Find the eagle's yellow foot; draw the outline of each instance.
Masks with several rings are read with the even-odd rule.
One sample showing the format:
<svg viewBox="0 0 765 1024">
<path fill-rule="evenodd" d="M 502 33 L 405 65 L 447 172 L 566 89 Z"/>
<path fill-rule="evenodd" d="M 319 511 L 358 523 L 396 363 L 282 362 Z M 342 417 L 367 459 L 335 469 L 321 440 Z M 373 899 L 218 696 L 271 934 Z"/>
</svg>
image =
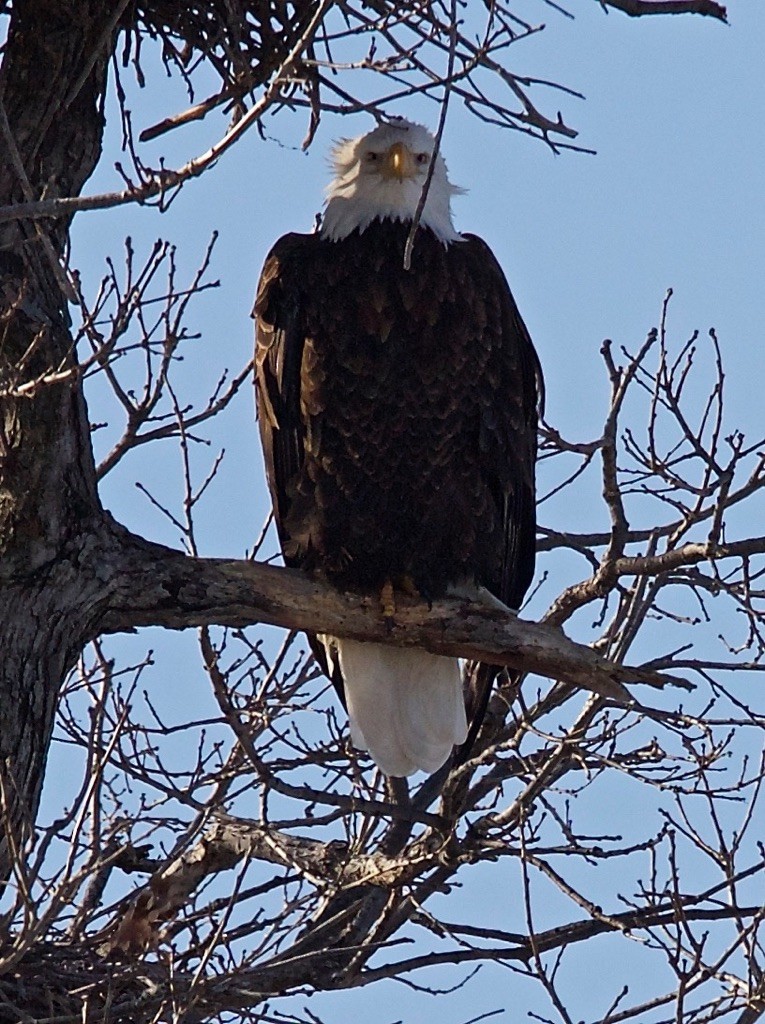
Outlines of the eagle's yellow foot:
<svg viewBox="0 0 765 1024">
<path fill-rule="evenodd" d="M 382 612 L 388 631 L 393 628 L 396 609 L 394 589 L 392 581 L 387 579 L 382 588 L 380 594 L 380 604 Z"/>
<path fill-rule="evenodd" d="M 423 597 L 412 577 L 408 575 L 404 575 L 399 582 L 400 589 L 411 598 L 418 600 Z"/>
<path fill-rule="evenodd" d="M 394 582 L 388 577 L 381 589 L 379 598 L 381 610 L 389 633 L 395 624 L 396 606 Z M 411 576 L 405 575 L 396 578 L 396 585 L 402 593 L 416 600 L 421 599 L 421 594 Z"/>
</svg>

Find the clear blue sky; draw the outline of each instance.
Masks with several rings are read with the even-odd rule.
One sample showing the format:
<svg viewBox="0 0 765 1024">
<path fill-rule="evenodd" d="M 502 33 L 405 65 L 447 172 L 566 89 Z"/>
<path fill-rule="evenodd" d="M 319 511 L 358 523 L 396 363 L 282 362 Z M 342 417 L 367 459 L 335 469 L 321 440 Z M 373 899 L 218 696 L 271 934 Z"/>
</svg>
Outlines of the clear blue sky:
<svg viewBox="0 0 765 1024">
<path fill-rule="evenodd" d="M 551 153 L 543 144 L 475 121 L 454 103 L 442 145 L 453 180 L 470 191 L 454 203 L 456 226 L 485 236 L 500 259 L 540 353 L 548 382 L 548 419 L 575 440 L 598 435 L 609 393 L 598 350 L 605 336 L 634 350 L 657 320 L 665 291 L 674 288 L 669 329 L 677 341 L 714 326 L 723 345 L 736 424 L 754 433 L 762 431 L 765 316 L 765 155 L 761 133 L 765 118 L 765 11 L 760 3 L 742 1 L 729 5 L 730 26 L 694 17 L 630 20 L 593 2 L 571 4 L 577 19 L 571 22 L 547 6 L 526 4 L 531 21 L 546 20 L 547 30 L 510 51 L 512 70 L 558 81 L 586 94 L 586 101 L 550 94 L 545 111 L 561 110 L 596 156 Z M 202 336 L 187 352 L 181 375 L 189 392 L 203 398 L 224 366 L 237 370 L 248 357 L 253 339 L 249 312 L 260 266 L 271 243 L 286 230 L 310 230 L 327 177 L 326 151 L 334 137 L 367 131 L 369 119 L 325 119 L 309 154 L 299 151 L 305 121 L 285 113 L 266 125 L 273 142 L 251 132 L 203 178 L 188 185 L 166 215 L 137 207 L 77 217 L 74 230 L 74 260 L 90 283 L 100 276 L 107 253 L 119 260 L 121 237 L 131 234 L 138 252 L 147 252 L 156 236 L 173 239 L 189 277 L 213 230 L 221 232 L 212 272 L 222 286 L 197 299 L 189 320 Z M 267 506 L 249 387 L 212 431 L 213 447 L 196 453 L 201 473 L 222 445 L 227 456 L 201 526 L 202 554 L 239 556 L 257 533 Z M 399 985 L 366 989 L 310 1004 L 326 1019 L 363 1019 L 370 1024 L 427 1022 L 435 1012 L 445 1024 L 455 1024 L 504 1005 L 508 1024 L 545 1009 L 537 993 L 500 968 L 485 968 L 476 981 L 440 1005 Z M 138 478 L 177 505 L 181 472 L 175 446 L 168 442 L 164 454 L 139 450 L 104 485 L 105 502 L 124 523 L 151 538 L 177 544 L 175 533 L 134 488 Z M 189 697 L 170 682 L 187 665 L 193 643 L 152 633 L 112 647 L 133 652 L 161 645 L 155 698 L 170 711 L 182 709 Z M 151 154 L 177 166 L 218 138 L 224 120 L 216 118 L 152 145 Z M 187 105 L 184 96 L 157 76 L 157 88 L 135 93 L 130 102 L 138 130 Z M 118 189 L 119 129 L 112 107 L 106 154 L 87 191 Z M 606 1009 L 588 982 L 572 1015 L 590 1018 Z M 517 912 L 518 892 L 492 891 L 499 925 Z M 436 108 L 412 103 L 398 112 L 435 126 Z M 97 387 L 90 397 L 94 420 L 110 417 Z M 568 508 L 568 523 L 577 528 L 588 523 L 588 509 Z M 476 871 L 477 893 L 493 888 L 490 866 Z M 44 806 L 52 811 L 60 792 L 51 771 Z M 449 982 L 445 974 L 417 978 L 437 985 Z M 106 445 L 108 429 L 96 435 L 97 445 Z"/>
</svg>

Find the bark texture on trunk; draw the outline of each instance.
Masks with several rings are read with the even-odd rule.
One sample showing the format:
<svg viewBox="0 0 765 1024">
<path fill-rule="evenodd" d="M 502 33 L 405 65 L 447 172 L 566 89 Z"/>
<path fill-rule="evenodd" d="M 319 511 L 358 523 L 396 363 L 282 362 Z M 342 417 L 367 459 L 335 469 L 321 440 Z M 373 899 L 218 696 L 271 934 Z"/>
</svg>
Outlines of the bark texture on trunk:
<svg viewBox="0 0 765 1024">
<path fill-rule="evenodd" d="M 86 408 L 78 379 L 55 384 L 36 383 L 45 375 L 75 365 L 66 292 L 66 278 L 60 263 L 68 238 L 68 222 L 11 221 L 0 228 L 0 650 L 0 775 L 6 827 L 0 875 L 8 871 L 8 845 L 21 845 L 36 812 L 60 681 L 79 653 L 97 612 L 103 582 L 82 567 L 92 558 L 94 543 L 102 531 Z M 79 193 L 99 159 L 104 123 L 103 107 L 108 60 L 113 44 L 113 30 L 108 30 L 113 5 L 100 0 L 18 0 L 14 3 L 0 77 L 0 203 Z"/>
</svg>

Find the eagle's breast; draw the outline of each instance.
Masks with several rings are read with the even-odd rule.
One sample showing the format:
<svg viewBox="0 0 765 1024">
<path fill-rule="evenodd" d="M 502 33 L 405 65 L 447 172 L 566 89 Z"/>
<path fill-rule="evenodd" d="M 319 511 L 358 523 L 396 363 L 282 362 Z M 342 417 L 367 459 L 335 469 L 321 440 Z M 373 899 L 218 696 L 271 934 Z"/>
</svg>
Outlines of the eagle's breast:
<svg viewBox="0 0 765 1024">
<path fill-rule="evenodd" d="M 408 227 L 380 221 L 340 242 L 320 241 L 295 276 L 303 318 L 304 341 L 300 369 L 300 406 L 304 424 L 304 461 L 294 485 L 286 527 L 293 544 L 293 556 L 348 585 L 379 587 L 389 578 L 409 576 L 424 593 L 435 597 L 450 583 L 474 576 L 479 549 L 497 538 L 500 522 L 481 468 L 483 431 L 492 429 L 492 409 L 501 380 L 497 302 L 477 288 L 456 242 L 447 247 L 428 232 L 418 234 L 411 271 L 403 269 L 403 250 Z M 489 331 L 492 305 L 498 327 Z"/>
</svg>

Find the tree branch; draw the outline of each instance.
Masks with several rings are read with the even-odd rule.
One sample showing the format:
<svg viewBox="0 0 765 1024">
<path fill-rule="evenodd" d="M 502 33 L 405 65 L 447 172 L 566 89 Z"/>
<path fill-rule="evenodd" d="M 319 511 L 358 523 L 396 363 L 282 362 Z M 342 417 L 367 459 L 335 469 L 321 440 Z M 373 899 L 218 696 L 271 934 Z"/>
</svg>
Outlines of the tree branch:
<svg viewBox="0 0 765 1024">
<path fill-rule="evenodd" d="M 157 196 L 162 197 L 192 178 L 198 177 L 212 166 L 252 125 L 260 122 L 266 112 L 279 98 L 279 94 L 284 85 L 284 76 L 289 73 L 331 5 L 333 0 L 321 0 L 304 31 L 291 48 L 260 98 L 241 118 L 231 125 L 224 137 L 199 156 L 190 160 L 179 168 L 148 172 L 144 181 L 120 191 L 87 196 L 71 196 L 34 200 L 27 196 L 25 202 L 0 206 L 0 223 L 19 219 L 66 218 L 81 210 L 107 209 L 130 203 L 144 203 Z"/>
<path fill-rule="evenodd" d="M 175 916 L 205 879 L 219 871 L 233 868 L 245 858 L 252 858 L 293 869 L 314 884 L 324 884 L 330 879 L 339 885 L 350 887 L 365 884 L 386 888 L 397 885 L 423 870 L 422 860 L 429 862 L 435 855 L 425 853 L 419 861 L 409 855 L 404 857 L 388 857 L 381 853 L 354 856 L 343 842 L 327 843 L 289 834 L 252 822 L 221 820 L 214 823 L 196 844 L 156 872 L 145 887 L 131 897 L 128 909 L 121 912 L 118 920 L 107 929 L 108 939 L 101 948 L 106 951 L 120 949 L 129 952 L 141 951 L 156 942 L 159 924 Z"/>
<path fill-rule="evenodd" d="M 362 641 L 421 647 L 438 654 L 505 665 L 557 679 L 625 703 L 632 699 L 624 684 L 639 682 L 658 687 L 670 684 L 691 690 L 691 684 L 650 670 L 619 665 L 600 656 L 591 648 L 572 642 L 557 628 L 521 620 L 486 595 L 486 603 L 454 596 L 429 606 L 399 594 L 393 628 L 386 622 L 374 600 L 356 593 L 341 593 L 320 580 L 309 578 L 299 571 L 245 561 L 191 558 L 132 536 L 116 569 L 109 608 L 99 626 L 104 632 L 113 633 L 150 625 L 176 629 L 208 625 L 244 627 L 258 622 L 317 633 L 328 633 Z"/>
<path fill-rule="evenodd" d="M 713 0 L 601 0 L 603 7 L 612 7 L 621 11 L 632 17 L 640 17 L 649 15 L 696 14 L 712 17 L 727 23 L 727 8 Z"/>
</svg>

